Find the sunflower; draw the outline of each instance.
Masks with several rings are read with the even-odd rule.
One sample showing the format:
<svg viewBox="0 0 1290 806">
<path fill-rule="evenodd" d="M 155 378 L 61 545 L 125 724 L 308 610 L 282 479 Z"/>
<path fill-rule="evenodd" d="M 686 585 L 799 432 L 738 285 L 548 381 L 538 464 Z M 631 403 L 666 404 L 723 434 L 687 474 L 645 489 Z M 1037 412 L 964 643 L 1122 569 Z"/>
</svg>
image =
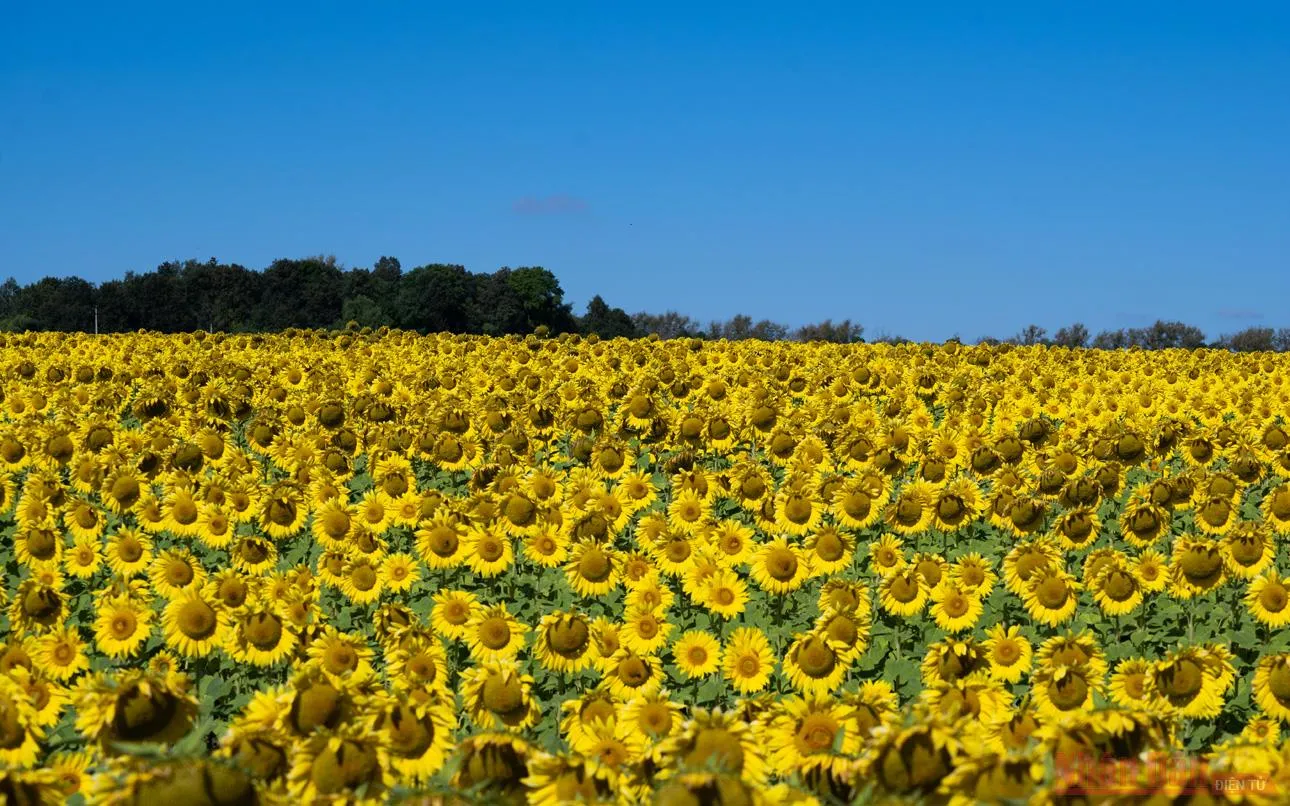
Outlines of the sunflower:
<svg viewBox="0 0 1290 806">
<path fill-rule="evenodd" d="M 665 767 L 673 774 L 671 780 L 683 780 L 686 773 L 700 769 L 707 774 L 731 774 L 750 786 L 760 786 L 766 782 L 768 772 L 765 747 L 761 740 L 760 731 L 742 720 L 736 712 L 695 708 L 680 730 L 662 744 L 661 752 L 669 762 Z"/>
<path fill-rule="evenodd" d="M 483 732 L 466 738 L 459 743 L 454 757 L 459 761 L 450 784 L 456 789 L 480 793 L 485 800 L 517 802 L 525 797 L 524 782 L 529 776 L 529 764 L 536 754 L 528 742 L 513 733 Z"/>
<path fill-rule="evenodd" d="M 717 638 L 709 633 L 695 630 L 687 632 L 678 638 L 671 650 L 676 665 L 683 676 L 690 679 L 705 677 L 716 671 L 720 667 L 721 645 Z"/>
<path fill-rule="evenodd" d="M 167 604 L 162 615 L 163 634 L 167 645 L 186 657 L 204 657 L 222 645 L 230 627 L 230 619 L 227 609 L 213 596 L 208 597 L 205 592 L 194 588 L 182 591 Z"/>
<path fill-rule="evenodd" d="M 738 628 L 731 635 L 723 651 L 721 664 L 723 675 L 741 695 L 760 691 L 767 686 L 775 667 L 776 659 L 769 642 L 761 631 L 755 628 Z"/>
<path fill-rule="evenodd" d="M 1121 616 L 1133 612 L 1143 601 L 1143 586 L 1131 565 L 1127 561 L 1117 558 L 1105 564 L 1094 574 L 1091 584 L 1094 600 L 1107 616 Z"/>
<path fill-rule="evenodd" d="M 851 480 L 839 486 L 834 493 L 830 502 L 829 511 L 837 522 L 844 527 L 854 529 L 862 529 L 871 525 L 880 517 L 887 502 L 887 482 L 880 476 L 875 474 Z"/>
<path fill-rule="evenodd" d="M 1051 542 L 1039 540 L 1022 540 L 1005 555 L 1003 562 L 1004 579 L 1006 587 L 1016 596 L 1024 598 L 1031 580 L 1035 573 L 1043 569 L 1049 569 L 1057 564 L 1061 559 L 1061 554 Z"/>
<path fill-rule="evenodd" d="M 542 527 L 523 538 L 524 553 L 527 558 L 542 568 L 558 568 L 567 560 L 570 542 L 559 527 L 559 523 L 552 522 L 552 517 L 562 518 L 557 509 L 554 513 L 548 515 Z"/>
<path fill-rule="evenodd" d="M 856 731 L 851 708 L 826 696 L 790 696 L 780 701 L 767 729 L 766 743 L 768 759 L 773 769 L 783 777 L 817 771 L 845 776 L 849 766 L 848 758 L 859 753 L 862 738 Z"/>
<path fill-rule="evenodd" d="M 329 624 L 323 627 L 321 631 L 307 646 L 307 657 L 320 670 L 327 680 L 338 686 L 350 686 L 368 679 L 374 673 L 371 663 L 374 653 L 364 635 L 341 631 Z"/>
<path fill-rule="evenodd" d="M 708 538 L 711 544 L 716 550 L 718 558 L 724 566 L 732 568 L 747 563 L 752 555 L 755 543 L 755 533 L 751 527 L 732 519 L 719 521 L 709 533 Z"/>
<path fill-rule="evenodd" d="M 603 676 L 600 686 L 622 702 L 637 696 L 647 696 L 657 693 L 662 686 L 665 677 L 661 663 L 657 657 L 652 655 L 639 655 L 624 646 L 606 658 L 602 665 Z"/>
<path fill-rule="evenodd" d="M 932 602 L 931 613 L 938 627 L 948 632 L 959 632 L 971 629 L 980 618 L 984 608 L 979 597 L 965 592 L 951 581 L 947 580 L 930 591 L 930 595 Z"/>
<path fill-rule="evenodd" d="M 93 539 L 76 538 L 72 546 L 64 554 L 62 559 L 65 570 L 74 577 L 81 579 L 90 579 L 103 565 L 103 555 L 100 549 L 101 544 L 99 540 Z"/>
<path fill-rule="evenodd" d="M 821 587 L 817 603 L 818 608 L 822 611 L 829 610 L 854 611 L 867 613 L 871 612 L 870 592 L 865 584 L 837 577 L 833 577 L 824 583 Z"/>
<path fill-rule="evenodd" d="M 1290 580 L 1283 578 L 1273 569 L 1269 569 L 1263 575 L 1256 578 L 1249 583 L 1244 599 L 1247 608 L 1256 620 L 1272 628 L 1281 628 L 1290 622 Z"/>
<path fill-rule="evenodd" d="M 1040 647 L 1035 658 L 1037 665 L 1052 668 L 1063 666 L 1087 668 L 1093 678 L 1100 680 L 1105 675 L 1107 667 L 1104 653 L 1091 632 L 1086 630 L 1079 633 L 1069 632 L 1049 638 Z"/>
<path fill-rule="evenodd" d="M 622 706 L 617 719 L 632 729 L 636 734 L 652 744 L 659 742 L 674 734 L 681 724 L 684 709 L 682 705 L 671 700 L 666 689 L 646 696 L 637 696 Z"/>
<path fill-rule="evenodd" d="M 487 661 L 462 673 L 462 695 L 473 722 L 481 728 L 487 730 L 499 729 L 521 731 L 535 724 L 541 716 L 541 707 L 532 692 L 533 677 L 521 674 L 515 659 Z"/>
<path fill-rule="evenodd" d="M 620 637 L 623 645 L 639 654 L 654 654 L 667 643 L 667 638 L 674 628 L 664 613 L 642 608 L 628 608 L 624 615 L 624 624 L 620 631 Z"/>
<path fill-rule="evenodd" d="M 114 534 L 109 536 L 105 553 L 109 567 L 114 573 L 129 577 L 144 572 L 151 561 L 151 539 L 137 530 L 122 527 Z"/>
<path fill-rule="evenodd" d="M 416 548 L 423 561 L 432 569 L 444 569 L 456 567 L 465 561 L 472 546 L 466 537 L 466 532 L 453 516 L 441 513 L 434 516 L 430 521 L 423 523 L 415 533 Z"/>
<path fill-rule="evenodd" d="M 94 628 L 95 632 L 95 643 L 99 650 L 111 658 L 120 658 L 134 655 L 151 634 L 152 609 L 127 597 L 113 597 L 101 601 L 97 604 Z"/>
<path fill-rule="evenodd" d="M 195 721 L 199 710 L 196 698 L 179 684 L 181 680 L 136 669 L 125 669 L 110 673 L 94 673 L 74 690 L 74 709 L 76 730 L 90 740 L 109 745 L 114 742 L 172 743 L 188 733 Z"/>
<path fill-rule="evenodd" d="M 1011 694 L 1004 689 L 1001 682 L 985 675 L 978 674 L 949 681 L 937 681 L 921 692 L 921 705 L 925 705 L 930 712 L 951 719 L 965 719 L 978 725 L 984 725 L 1001 721 L 1011 715 Z"/>
<path fill-rule="evenodd" d="M 1173 713 L 1182 717 L 1210 718 L 1219 715 L 1224 705 L 1224 698 L 1234 681 L 1235 673 L 1230 661 L 1230 654 L 1220 646 L 1200 646 L 1179 648 L 1155 664 L 1150 677 L 1150 691 Z"/>
<path fill-rule="evenodd" d="M 549 670 L 567 674 L 578 673 L 595 662 L 597 655 L 588 620 L 577 612 L 553 612 L 544 615 L 538 626 L 535 653 L 540 664 Z"/>
<path fill-rule="evenodd" d="M 1043 666 L 1036 670 L 1032 678 L 1030 692 L 1039 714 L 1043 717 L 1058 719 L 1073 712 L 1091 710 L 1094 702 L 1094 695 L 1099 689 L 1100 683 L 1087 667 Z"/>
<path fill-rule="evenodd" d="M 961 556 L 951 564 L 949 575 L 951 580 L 963 591 L 983 599 L 989 595 L 998 579 L 991 566 L 990 562 L 978 553 L 973 552 Z"/>
<path fill-rule="evenodd" d="M 889 730 L 877 737 L 873 746 L 860 763 L 859 769 L 865 779 L 873 780 L 882 793 L 904 800 L 932 794 L 957 765 L 957 761 L 962 754 L 961 747 L 955 733 L 945 723 L 944 716 L 934 720 L 901 729 Z"/>
<path fill-rule="evenodd" d="M 1232 574 L 1240 578 L 1253 579 L 1270 567 L 1276 556 L 1276 541 L 1273 534 L 1265 524 L 1255 521 L 1241 521 L 1222 538 L 1221 542 L 1226 569 Z"/>
<path fill-rule="evenodd" d="M 287 658 L 296 647 L 297 635 L 270 601 L 250 603 L 244 611 L 235 615 L 225 646 L 227 653 L 236 661 L 261 666 L 272 666 Z"/>
<path fill-rule="evenodd" d="M 1025 593 L 1024 604 L 1032 619 L 1049 626 L 1055 627 L 1071 619 L 1074 615 L 1077 604 L 1077 592 L 1080 586 L 1069 575 L 1055 568 L 1046 568 L 1034 572 L 1031 576 Z"/>
<path fill-rule="evenodd" d="M 850 566 L 856 549 L 856 541 L 852 536 L 831 525 L 822 525 L 806 540 L 806 550 L 812 574 L 818 576 L 827 576 L 841 572 Z"/>
<path fill-rule="evenodd" d="M 610 767 L 595 760 L 577 755 L 554 754 L 538 751 L 528 760 L 527 767 L 528 775 L 522 780 L 528 803 L 538 806 L 550 806 L 573 801 L 598 806 L 606 806 L 616 802 L 615 795 L 621 785 L 618 774 Z"/>
<path fill-rule="evenodd" d="M 903 569 L 907 564 L 904 548 L 899 537 L 889 533 L 883 535 L 877 540 L 869 544 L 868 554 L 870 566 L 874 573 L 881 577 L 887 577 Z"/>
<path fill-rule="evenodd" d="M 1111 676 L 1109 688 L 1111 699 L 1117 704 L 1125 708 L 1149 710 L 1156 707 L 1151 688 L 1152 664 L 1145 659 L 1133 657 L 1124 659 L 1118 662 Z"/>
<path fill-rule="evenodd" d="M 1164 589 L 1168 584 L 1170 573 L 1164 556 L 1154 549 L 1146 549 L 1133 562 L 1133 572 L 1145 592 L 1157 592 Z"/>
<path fill-rule="evenodd" d="M 514 562 L 514 554 L 513 541 L 502 533 L 493 529 L 472 526 L 468 532 L 463 550 L 465 563 L 475 574 L 487 578 L 497 577 L 509 569 Z"/>
<path fill-rule="evenodd" d="M 708 523 L 708 516 L 707 505 L 701 496 L 693 490 L 683 490 L 672 499 L 667 508 L 667 521 L 669 528 L 681 535 L 690 536 L 697 534 Z"/>
<path fill-rule="evenodd" d="M 735 618 L 744 612 L 748 601 L 747 584 L 732 570 L 723 568 L 710 575 L 701 588 L 698 596 L 693 598 L 712 613 L 726 619 Z"/>
<path fill-rule="evenodd" d="M 926 530 L 933 522 L 938 496 L 935 486 L 921 480 L 907 483 L 884 508 L 883 517 L 890 528 L 903 535 L 915 534 Z"/>
<path fill-rule="evenodd" d="M 603 720 L 597 719 L 587 724 L 572 748 L 580 756 L 593 760 L 606 769 L 616 772 L 623 770 L 626 766 L 637 762 L 644 757 L 649 747 L 647 739 L 635 729 L 634 725 L 622 719 Z"/>
<path fill-rule="evenodd" d="M 379 802 L 391 782 L 389 752 L 381 734 L 365 731 L 356 726 L 347 726 L 334 730 L 319 731 L 293 748 L 288 784 L 292 796 L 304 802 Z"/>
<path fill-rule="evenodd" d="M 90 662 L 85 653 L 85 647 L 77 630 L 66 625 L 47 632 L 38 639 L 38 652 L 36 659 L 41 672 L 58 681 L 67 681 L 89 668 Z"/>
<path fill-rule="evenodd" d="M 991 677 L 1007 683 L 1016 683 L 1030 671 L 1032 660 L 1032 646 L 1017 626 L 1005 627 L 1001 624 L 996 624 L 988 628 L 983 646 Z"/>
<path fill-rule="evenodd" d="M 420 578 L 420 568 L 413 556 L 407 553 L 397 552 L 386 555 L 380 567 L 381 588 L 392 593 L 403 593 L 409 590 Z"/>
<path fill-rule="evenodd" d="M 904 570 L 893 574 L 883 579 L 879 586 L 879 602 L 883 609 L 895 616 L 906 618 L 916 615 L 924 609 L 930 595 L 930 589 L 915 567 L 909 566 Z"/>
<path fill-rule="evenodd" d="M 375 561 L 366 557 L 359 557 L 347 563 L 340 578 L 340 590 L 349 601 L 361 605 L 371 604 L 379 599 L 383 592 L 383 579 L 380 565 Z"/>
<path fill-rule="evenodd" d="M 278 559 L 278 549 L 275 543 L 264 537 L 257 535 L 244 535 L 232 545 L 229 553 L 234 567 L 251 574 L 260 574 L 267 571 L 277 565 Z"/>
<path fill-rule="evenodd" d="M 525 645 L 528 628 L 513 617 L 504 603 L 476 609 L 466 626 L 466 640 L 469 646 L 471 655 L 477 662 L 506 660 L 514 658 Z"/>
<path fill-rule="evenodd" d="M 827 695 L 837 690 L 849 667 L 847 660 L 850 654 L 845 643 L 829 637 L 827 633 L 817 630 L 797 636 L 790 646 L 782 662 L 784 671 L 791 685 L 804 695 Z"/>
<path fill-rule="evenodd" d="M 956 532 L 976 519 L 981 505 L 980 487 L 967 476 L 960 476 L 936 490 L 931 508 L 932 526 L 948 534 Z"/>
<path fill-rule="evenodd" d="M 1253 684 L 1254 698 L 1259 707 L 1268 717 L 1279 720 L 1284 723 L 1290 723 L 1290 653 L 1280 653 L 1263 656 L 1256 667 Z"/>
<path fill-rule="evenodd" d="M 0 676 L 0 725 L 4 726 L 0 738 L 0 765 L 6 768 L 27 768 L 35 766 L 41 751 L 39 742 L 44 736 L 44 732 L 36 722 L 36 712 L 29 697 L 18 682 L 7 676 Z"/>
<path fill-rule="evenodd" d="M 777 538 L 761 545 L 754 555 L 750 564 L 750 574 L 754 582 L 766 592 L 777 595 L 787 594 L 798 588 L 807 581 L 811 573 L 811 561 L 809 556 L 800 554 L 784 538 Z"/>
<path fill-rule="evenodd" d="M 1224 582 L 1225 568 L 1221 547 L 1217 541 L 1187 536 L 1182 536 L 1175 542 L 1170 567 L 1170 591 L 1177 597 L 1187 599 L 1216 588 Z"/>
<path fill-rule="evenodd" d="M 650 571 L 649 573 L 629 585 L 625 598 L 625 605 L 629 608 L 638 608 L 661 611 L 665 611 L 672 606 L 675 599 L 675 594 L 671 588 L 663 583 L 656 572 Z"/>
<path fill-rule="evenodd" d="M 584 541 L 572 545 L 569 558 L 564 566 L 565 576 L 569 585 L 579 597 L 598 597 L 606 595 L 620 584 L 620 559 L 616 552 L 601 544 L 590 541 Z"/>
<path fill-rule="evenodd" d="M 159 552 L 148 568 L 148 576 L 153 588 L 165 598 L 170 599 L 187 590 L 201 588 L 206 580 L 206 573 L 199 560 L 189 551 L 183 548 L 172 548 Z"/>
<path fill-rule="evenodd" d="M 1290 535 L 1290 483 L 1283 482 L 1267 491 L 1260 503 L 1260 511 L 1264 522 L 1279 535 Z"/>
<path fill-rule="evenodd" d="M 1163 536 L 1167 534 L 1170 527 L 1171 518 L 1167 508 L 1145 501 L 1128 504 L 1121 514 L 1119 523 L 1121 534 L 1126 541 L 1139 548 L 1147 548 L 1153 545 Z"/>
</svg>

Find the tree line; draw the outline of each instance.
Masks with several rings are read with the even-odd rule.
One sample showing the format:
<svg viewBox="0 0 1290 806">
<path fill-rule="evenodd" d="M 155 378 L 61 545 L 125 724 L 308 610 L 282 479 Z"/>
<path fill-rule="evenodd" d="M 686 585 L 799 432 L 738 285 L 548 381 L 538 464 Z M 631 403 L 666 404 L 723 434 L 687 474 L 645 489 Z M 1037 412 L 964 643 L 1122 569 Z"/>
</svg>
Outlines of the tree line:
<svg viewBox="0 0 1290 806">
<path fill-rule="evenodd" d="M 475 273 L 458 264 L 425 264 L 405 271 L 397 258 L 383 256 L 371 267 L 344 268 L 331 255 L 277 260 L 261 271 L 212 259 L 167 262 L 150 271 L 96 284 L 77 277 L 47 277 L 23 286 L 12 277 L 0 286 L 0 331 L 124 332 L 142 330 L 165 332 L 211 331 L 250 332 L 303 328 L 386 327 L 418 331 L 499 335 L 541 332 L 595 334 L 602 338 L 658 336 L 665 338 L 792 340 L 850 343 L 863 341 L 864 327 L 850 320 L 830 320 L 798 327 L 739 314 L 727 320 L 704 323 L 674 311 L 630 314 L 595 295 L 581 315 L 575 314 L 554 274 L 543 267 L 504 267 L 492 273 Z M 1046 329 L 1032 324 L 1009 339 L 980 338 L 977 342 L 1051 345 L 1111 349 L 1138 347 L 1146 349 L 1214 347 L 1240 351 L 1290 351 L 1290 328 L 1253 327 L 1209 342 L 1198 328 L 1178 322 L 1159 321 L 1150 327 L 1092 333 L 1081 323 L 1062 328 L 1050 338 Z M 872 341 L 897 343 L 908 340 L 883 333 Z"/>
</svg>

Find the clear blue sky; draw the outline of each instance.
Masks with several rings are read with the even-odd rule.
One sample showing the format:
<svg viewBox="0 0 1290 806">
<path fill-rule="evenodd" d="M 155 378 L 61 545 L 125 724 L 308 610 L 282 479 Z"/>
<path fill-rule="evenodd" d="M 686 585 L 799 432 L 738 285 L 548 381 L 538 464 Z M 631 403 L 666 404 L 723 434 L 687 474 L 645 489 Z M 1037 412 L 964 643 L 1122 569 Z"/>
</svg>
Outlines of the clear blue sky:
<svg viewBox="0 0 1290 806">
<path fill-rule="evenodd" d="M 448 261 L 486 272 L 504 265 L 541 265 L 555 271 L 579 312 L 594 292 L 629 310 L 674 308 L 705 320 L 741 312 L 793 323 L 849 317 L 880 333 L 927 339 L 1009 335 L 1031 320 L 1051 328 L 1081 318 L 1095 330 L 1179 317 L 1215 335 L 1253 324 L 1290 325 L 1290 4 L 1229 2 L 824 3 L 766 3 L 531 3 L 6 3 L 0 28 L 0 276 L 79 275 L 96 282 L 176 258 L 217 258 L 259 269 L 275 258 L 331 253 L 346 265 L 369 265 L 386 253 L 410 265 Z"/>
</svg>

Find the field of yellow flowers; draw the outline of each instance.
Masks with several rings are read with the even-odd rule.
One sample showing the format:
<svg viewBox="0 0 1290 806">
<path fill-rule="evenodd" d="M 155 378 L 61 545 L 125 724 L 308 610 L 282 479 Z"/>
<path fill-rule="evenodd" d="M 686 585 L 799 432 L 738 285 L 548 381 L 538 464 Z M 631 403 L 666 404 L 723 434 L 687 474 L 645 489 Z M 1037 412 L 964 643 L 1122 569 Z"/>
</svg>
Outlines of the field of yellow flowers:
<svg viewBox="0 0 1290 806">
<path fill-rule="evenodd" d="M 1290 362 L 1284 356 L 1034 348 L 416 336 L 397 332 L 291 332 L 275 335 L 5 335 L 0 342 L 0 567 L 0 800 L 12 803 L 355 803 L 444 796 L 462 802 L 729 804 L 911 800 L 961 803 L 1079 795 L 1098 803 L 1153 792 L 1277 802 L 1290 787 L 1290 745 L 1280 739 L 1290 708 L 1290 564 Z"/>
</svg>

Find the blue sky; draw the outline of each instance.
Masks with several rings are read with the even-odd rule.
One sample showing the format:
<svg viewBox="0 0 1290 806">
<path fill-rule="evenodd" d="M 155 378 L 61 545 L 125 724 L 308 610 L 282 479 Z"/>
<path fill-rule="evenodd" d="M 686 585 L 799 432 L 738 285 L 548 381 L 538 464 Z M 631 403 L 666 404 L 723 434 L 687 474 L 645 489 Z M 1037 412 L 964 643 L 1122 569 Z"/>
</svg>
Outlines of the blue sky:
<svg viewBox="0 0 1290 806">
<path fill-rule="evenodd" d="M 806 3 L 523 3 L 13 3 L 0 30 L 0 276 L 78 275 L 97 282 L 176 258 L 217 258 L 259 268 L 276 258 L 331 253 L 347 265 L 368 265 L 387 253 L 410 265 L 446 261 L 489 272 L 503 265 L 543 265 L 555 272 L 579 311 L 595 292 L 630 311 L 676 309 L 705 320 L 741 312 L 798 324 L 827 317 L 859 320 L 869 331 L 925 339 L 1010 335 L 1032 320 L 1051 329 L 1080 318 L 1095 330 L 1178 317 L 1216 335 L 1254 324 L 1290 325 L 1284 290 L 1290 251 L 1290 4 L 1232 2 Z"/>
</svg>

